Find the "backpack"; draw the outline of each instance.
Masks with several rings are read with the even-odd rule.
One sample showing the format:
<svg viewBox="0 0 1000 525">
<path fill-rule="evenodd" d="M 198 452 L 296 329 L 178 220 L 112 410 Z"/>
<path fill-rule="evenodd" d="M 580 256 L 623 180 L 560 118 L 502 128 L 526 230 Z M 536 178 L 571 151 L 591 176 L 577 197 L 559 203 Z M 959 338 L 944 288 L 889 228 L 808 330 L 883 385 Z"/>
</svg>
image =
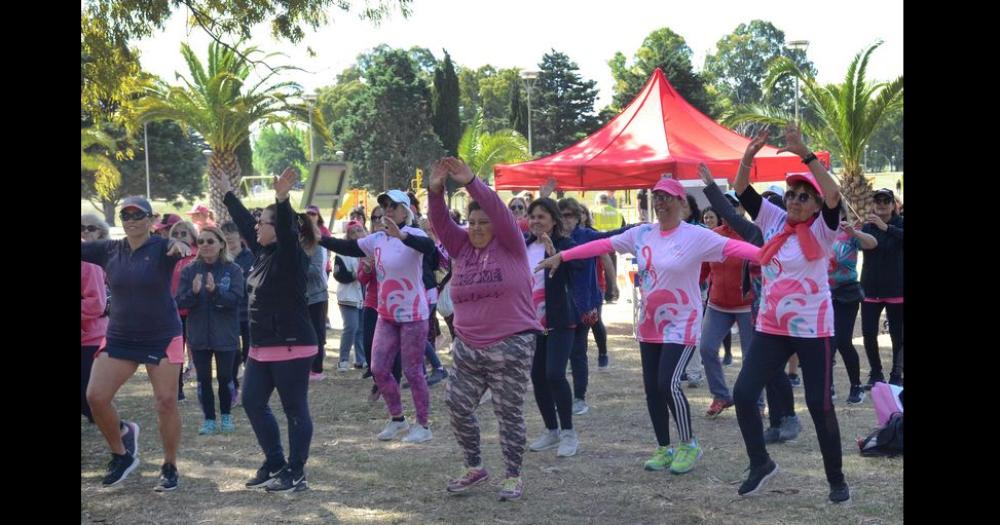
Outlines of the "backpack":
<svg viewBox="0 0 1000 525">
<path fill-rule="evenodd" d="M 892 414 L 889 420 L 885 426 L 875 430 L 869 436 L 862 440 L 858 440 L 858 445 L 862 456 L 871 457 L 892 457 L 903 454 L 903 412 L 897 412 Z"/>
</svg>

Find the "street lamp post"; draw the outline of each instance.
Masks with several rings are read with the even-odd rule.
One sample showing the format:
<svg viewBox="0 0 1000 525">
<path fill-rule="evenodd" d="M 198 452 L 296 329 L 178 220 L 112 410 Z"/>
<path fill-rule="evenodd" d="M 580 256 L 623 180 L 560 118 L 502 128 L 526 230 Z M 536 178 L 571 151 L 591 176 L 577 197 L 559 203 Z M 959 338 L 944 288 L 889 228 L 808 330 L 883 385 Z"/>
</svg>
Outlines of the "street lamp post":
<svg viewBox="0 0 1000 525">
<path fill-rule="evenodd" d="M 805 40 L 797 40 L 793 41 L 789 41 L 787 44 L 788 49 L 793 50 L 800 50 L 805 53 L 809 45 L 809 41 Z M 796 90 L 794 104 L 795 102 L 795 119 L 797 125 L 799 122 L 799 95 L 800 91 L 799 86 L 799 79 L 797 75 L 795 79 Z"/>
<path fill-rule="evenodd" d="M 313 126 L 313 110 L 316 99 L 316 95 L 306 95 L 302 98 L 309 104 L 309 153 L 309 159 L 310 163 L 314 163 L 314 149 Z"/>
<path fill-rule="evenodd" d="M 527 95 L 528 115 L 528 134 L 529 156 L 533 157 L 532 126 L 531 93 L 531 89 L 538 77 L 539 73 L 538 71 L 531 70 L 521 71 L 520 77 L 525 83 Z"/>
<path fill-rule="evenodd" d="M 146 199 L 151 199 L 150 180 L 149 157 L 148 134 L 148 122 L 144 122 L 144 145 L 145 159 L 146 181 Z"/>
</svg>

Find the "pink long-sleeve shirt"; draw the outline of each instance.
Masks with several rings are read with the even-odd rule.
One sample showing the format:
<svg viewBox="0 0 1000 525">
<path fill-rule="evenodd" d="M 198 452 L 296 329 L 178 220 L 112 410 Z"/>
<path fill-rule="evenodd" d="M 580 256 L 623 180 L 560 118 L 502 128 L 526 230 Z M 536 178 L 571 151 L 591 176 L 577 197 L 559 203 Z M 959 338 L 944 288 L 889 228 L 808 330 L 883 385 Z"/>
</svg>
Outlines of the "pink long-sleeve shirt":
<svg viewBox="0 0 1000 525">
<path fill-rule="evenodd" d="M 532 276 L 524 238 L 512 214 L 496 194 L 477 178 L 466 186 L 467 191 L 491 220 L 494 238 L 481 250 L 473 247 L 466 231 L 453 222 L 449 214 L 442 194 L 429 193 L 429 209 L 431 225 L 452 259 L 451 298 L 454 305 L 454 327 L 458 336 L 467 344 L 474 347 L 485 347 L 515 334 L 531 330 L 542 330 L 534 312 L 531 299 Z"/>
<path fill-rule="evenodd" d="M 109 321 L 108 317 L 103 317 L 107 304 L 107 299 L 104 273 L 101 267 L 87 262 L 81 262 L 81 346 L 99 346 L 105 337 Z"/>
</svg>

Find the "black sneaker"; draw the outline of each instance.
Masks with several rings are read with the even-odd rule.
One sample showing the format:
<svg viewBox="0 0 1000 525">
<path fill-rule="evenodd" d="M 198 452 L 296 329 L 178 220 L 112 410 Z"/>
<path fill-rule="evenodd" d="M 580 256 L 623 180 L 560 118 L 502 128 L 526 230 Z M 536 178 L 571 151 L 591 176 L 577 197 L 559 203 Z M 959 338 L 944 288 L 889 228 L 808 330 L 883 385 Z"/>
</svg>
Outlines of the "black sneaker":
<svg viewBox="0 0 1000 525">
<path fill-rule="evenodd" d="M 796 374 L 787 374 L 788 376 L 789 381 L 793 387 L 797 387 L 801 386 L 801 381 L 800 377 Z"/>
<path fill-rule="evenodd" d="M 294 473 L 286 466 L 279 474 L 275 480 L 264 489 L 270 493 L 280 493 L 299 492 L 309 489 L 305 477 L 304 471 Z"/>
<path fill-rule="evenodd" d="M 354 366 L 355 369 L 363 369 L 364 367 L 364 365 L 357 363 L 355 363 Z"/>
<path fill-rule="evenodd" d="M 681 376 L 680 381 L 688 381 L 688 375 L 685 371 Z"/>
<path fill-rule="evenodd" d="M 138 459 L 127 452 L 125 454 L 119 455 L 112 453 L 112 458 L 107 467 L 107 473 L 102 482 L 103 487 L 111 487 L 116 485 L 125 480 L 129 473 L 136 469 L 140 463 Z"/>
<path fill-rule="evenodd" d="M 365 370 L 365 371 L 361 377 L 363 379 L 371 378 L 372 376 L 371 370 L 370 367 L 369 368 Z"/>
<path fill-rule="evenodd" d="M 776 443 L 784 441 L 780 437 L 780 427 L 773 427 L 773 426 L 764 431 L 764 442 L 768 444 Z"/>
<path fill-rule="evenodd" d="M 854 405 L 859 404 L 863 402 L 865 398 L 865 394 L 863 389 L 861 385 L 852 385 L 850 389 L 850 393 L 846 403 L 849 405 Z"/>
<path fill-rule="evenodd" d="M 257 472 L 255 476 L 244 485 L 248 488 L 259 488 L 269 486 L 278 476 L 284 469 L 284 466 L 271 470 L 266 461 Z"/>
<path fill-rule="evenodd" d="M 724 357 L 722 363 L 725 366 L 729 366 L 733 363 L 733 358 L 731 353 L 727 353 Z"/>
<path fill-rule="evenodd" d="M 885 382 L 884 376 L 882 373 L 872 374 L 870 373 L 868 381 L 865 389 L 870 390 L 878 382 Z"/>
<path fill-rule="evenodd" d="M 606 368 L 608 367 L 609 359 L 607 354 L 600 354 L 598 357 L 598 367 L 601 368 Z"/>
<path fill-rule="evenodd" d="M 901 376 L 899 375 L 894 374 L 890 374 L 889 384 L 897 386 L 903 386 L 903 380 Z"/>
<path fill-rule="evenodd" d="M 161 468 L 161 472 L 159 484 L 153 489 L 157 492 L 169 492 L 177 489 L 179 480 L 178 470 L 174 464 L 165 463 Z"/>
<path fill-rule="evenodd" d="M 793 440 L 797 438 L 802 429 L 801 423 L 797 415 L 783 417 L 780 429 L 780 441 L 786 441 Z"/>
<path fill-rule="evenodd" d="M 434 370 L 427 379 L 427 383 L 428 387 L 432 386 L 440 382 L 448 377 L 448 374 L 446 370 L 442 368 Z"/>
<path fill-rule="evenodd" d="M 756 493 L 765 485 L 767 481 L 779 471 L 778 465 L 772 460 L 768 459 L 767 463 L 758 467 L 748 469 L 750 473 L 746 481 L 741 484 L 738 490 L 739 496 L 748 496 Z"/>
<path fill-rule="evenodd" d="M 137 458 L 139 454 L 139 448 L 138 441 L 140 429 L 139 425 L 137 423 L 129 421 L 120 421 L 120 428 L 125 432 L 121 437 L 123 445 L 130 455 Z"/>
<path fill-rule="evenodd" d="M 829 496 L 830 501 L 834 503 L 842 503 L 850 500 L 850 493 L 849 488 L 846 482 L 843 482 L 839 485 L 831 486 L 831 490 Z"/>
</svg>

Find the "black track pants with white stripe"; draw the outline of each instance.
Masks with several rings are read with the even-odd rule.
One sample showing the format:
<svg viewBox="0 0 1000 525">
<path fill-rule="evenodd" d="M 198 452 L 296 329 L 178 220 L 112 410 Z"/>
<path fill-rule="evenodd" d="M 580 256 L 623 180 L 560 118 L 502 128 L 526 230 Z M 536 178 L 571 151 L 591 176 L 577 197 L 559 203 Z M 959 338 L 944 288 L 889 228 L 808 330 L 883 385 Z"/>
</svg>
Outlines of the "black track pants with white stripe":
<svg viewBox="0 0 1000 525">
<path fill-rule="evenodd" d="M 693 437 L 691 425 L 690 407 L 682 389 L 680 378 L 695 347 L 669 343 L 650 343 L 640 342 L 641 358 L 644 387 L 649 414 L 659 446 L 670 446 L 668 408 L 677 425 L 680 442 L 689 442 Z"/>
</svg>

